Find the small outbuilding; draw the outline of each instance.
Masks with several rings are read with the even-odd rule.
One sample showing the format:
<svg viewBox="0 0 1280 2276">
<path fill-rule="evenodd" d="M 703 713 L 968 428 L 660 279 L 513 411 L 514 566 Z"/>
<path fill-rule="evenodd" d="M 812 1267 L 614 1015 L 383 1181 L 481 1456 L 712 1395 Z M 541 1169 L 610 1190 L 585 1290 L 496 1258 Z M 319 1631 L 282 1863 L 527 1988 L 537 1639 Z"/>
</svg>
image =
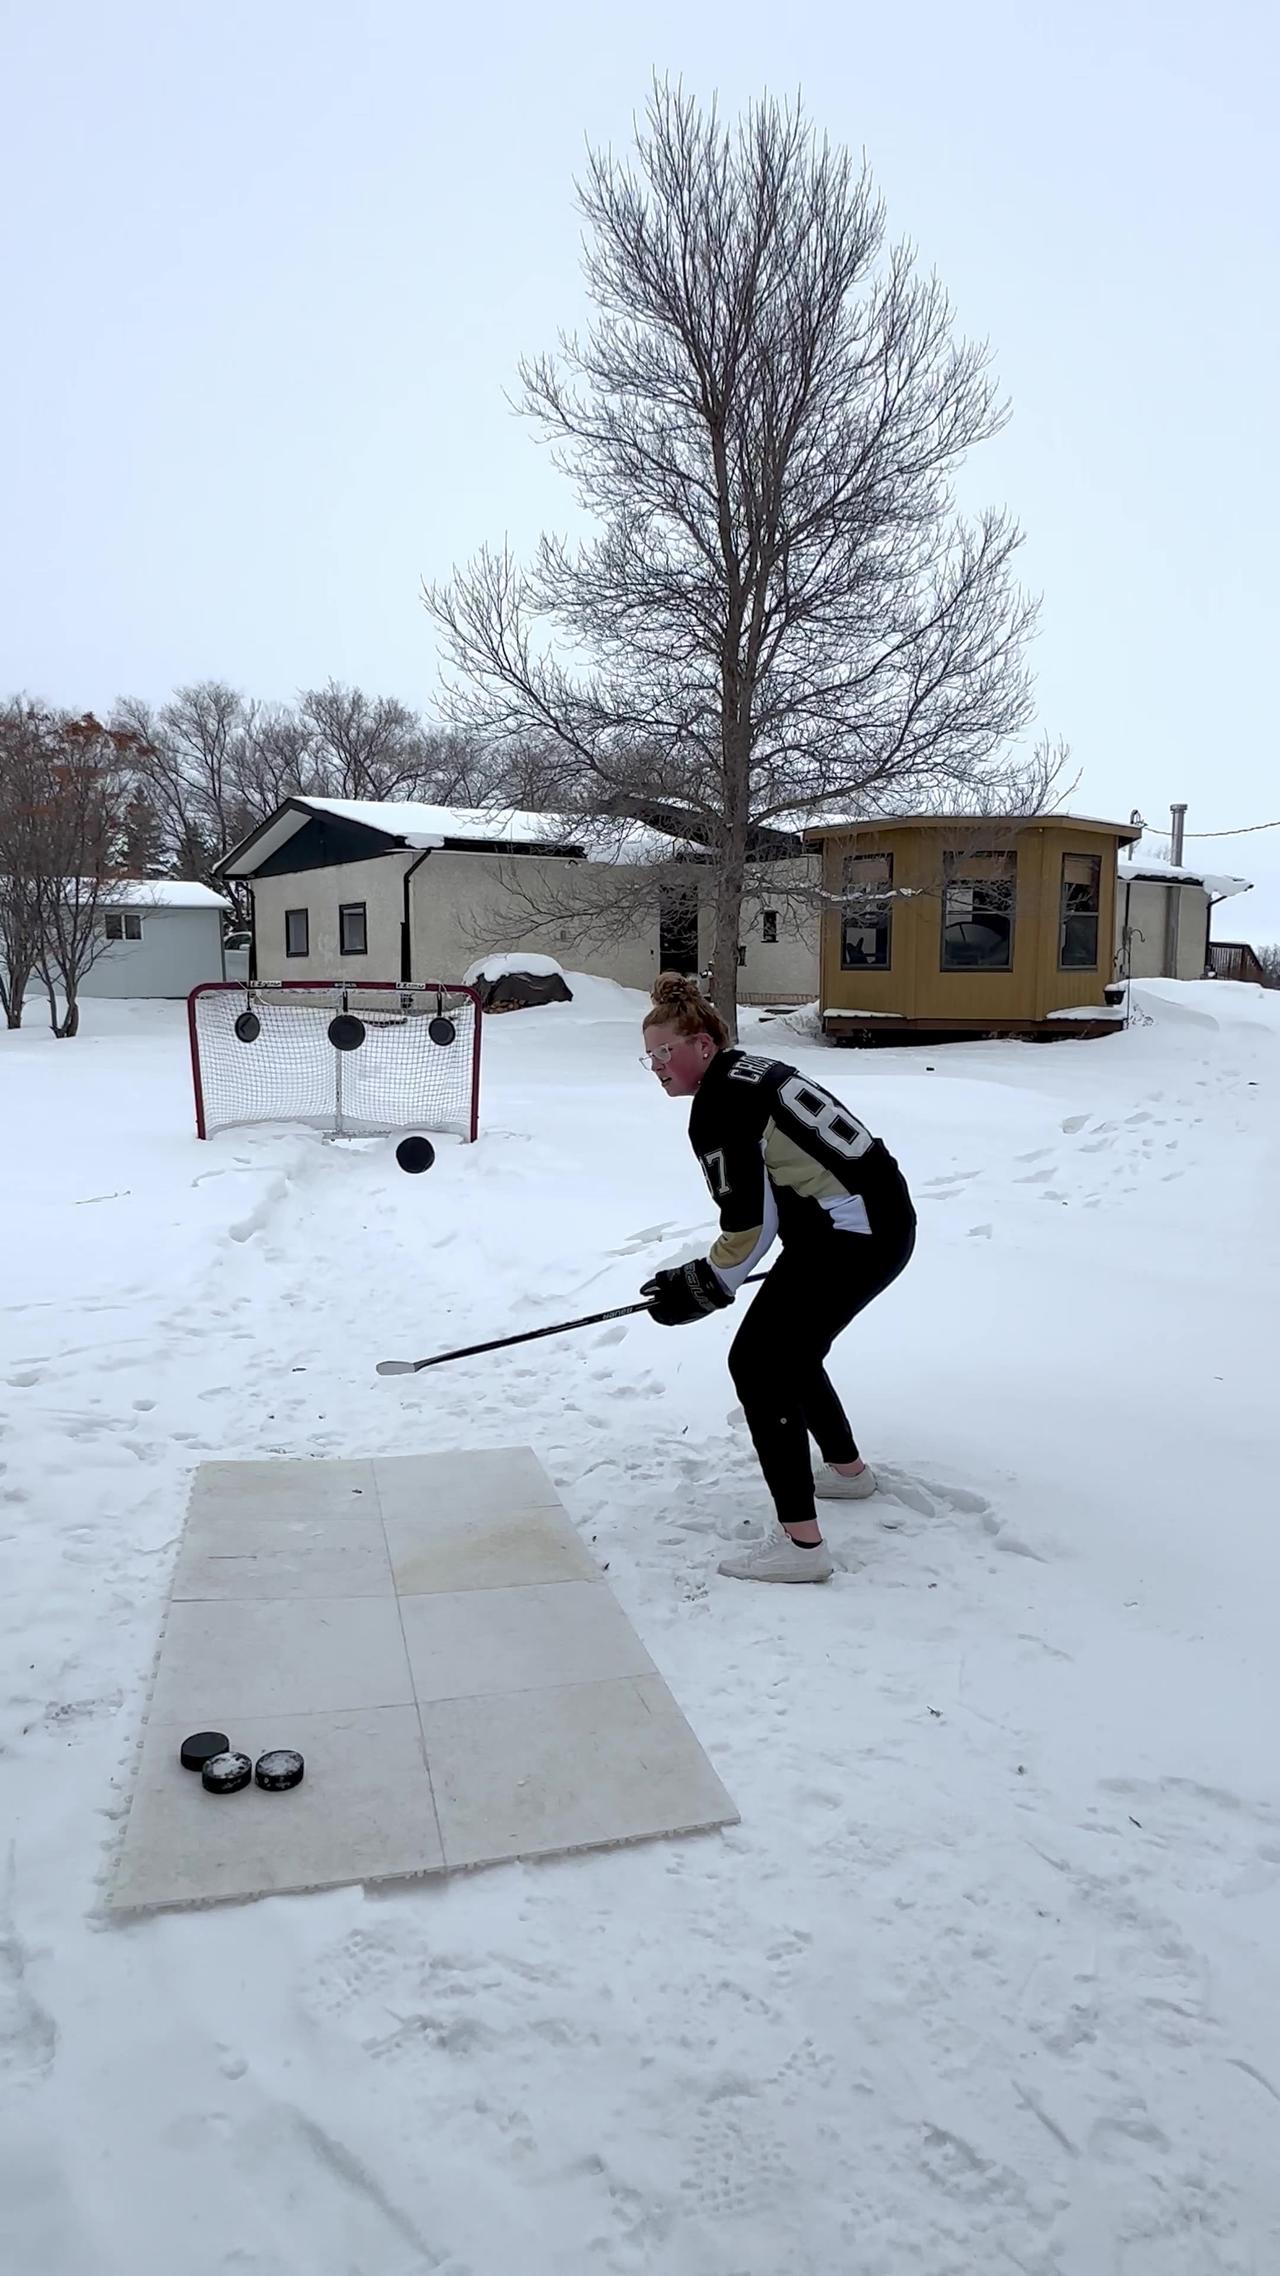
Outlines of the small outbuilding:
<svg viewBox="0 0 1280 2276">
<path fill-rule="evenodd" d="M 1010 1035 L 1047 1039 L 1108 1033 L 1124 1018 L 1114 978 L 1118 855 L 1141 834 L 1136 825 L 1060 815 L 1012 819 L 926 816 L 819 824 L 805 831 L 805 842 L 821 851 L 823 906 L 820 952 L 820 1006 L 823 1031 L 840 1040 L 875 1041 L 906 1033 L 923 1036 Z"/>
<path fill-rule="evenodd" d="M 1117 930 L 1118 969 L 1125 977 L 1200 980 L 1216 969 L 1211 936 L 1212 911 L 1220 902 L 1252 890 L 1247 880 L 1186 867 L 1136 850 L 1118 863 Z"/>
<path fill-rule="evenodd" d="M 97 919 L 99 941 L 94 961 L 79 983 L 79 993 L 84 997 L 186 999 L 194 987 L 226 977 L 223 947 L 224 925 L 232 906 L 224 896 L 195 881 L 159 879 L 155 880 L 112 880 L 99 888 Z"/>
</svg>

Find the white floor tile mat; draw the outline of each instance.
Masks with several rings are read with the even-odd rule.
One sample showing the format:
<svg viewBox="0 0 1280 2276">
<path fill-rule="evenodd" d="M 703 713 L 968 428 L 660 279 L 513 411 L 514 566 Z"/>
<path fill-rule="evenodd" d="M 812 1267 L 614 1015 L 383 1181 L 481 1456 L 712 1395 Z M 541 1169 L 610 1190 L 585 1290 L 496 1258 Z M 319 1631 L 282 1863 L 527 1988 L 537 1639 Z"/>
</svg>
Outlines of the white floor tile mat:
<svg viewBox="0 0 1280 2276">
<path fill-rule="evenodd" d="M 111 1901 L 117 1910 L 137 1910 L 404 1877 L 736 1823 L 734 1806 L 605 1581 L 592 1563 L 532 1450 L 516 1448 L 358 1462 L 284 1461 L 206 1464 L 196 1473 Z M 295 1746 L 306 1760 L 304 1783 L 289 1792 L 212 1795 L 178 1762 L 182 1738 L 203 1727 L 224 1731 L 243 1753 Z"/>
</svg>

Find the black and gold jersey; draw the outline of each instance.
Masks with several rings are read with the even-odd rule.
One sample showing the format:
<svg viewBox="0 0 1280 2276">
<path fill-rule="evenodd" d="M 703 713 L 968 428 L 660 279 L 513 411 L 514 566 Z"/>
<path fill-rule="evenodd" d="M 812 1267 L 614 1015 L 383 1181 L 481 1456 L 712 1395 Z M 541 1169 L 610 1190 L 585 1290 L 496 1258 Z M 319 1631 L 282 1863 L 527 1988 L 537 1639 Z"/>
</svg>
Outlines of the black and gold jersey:
<svg viewBox="0 0 1280 2276">
<path fill-rule="evenodd" d="M 868 1235 L 897 1229 L 912 1210 L 899 1168 L 885 1148 L 838 1099 L 792 1066 L 731 1049 L 716 1054 L 693 1099 L 689 1137 L 720 1215 L 720 1233 L 708 1257 L 727 1288 L 737 1289 L 779 1234 L 784 1242 L 828 1239 L 834 1231 Z"/>
</svg>

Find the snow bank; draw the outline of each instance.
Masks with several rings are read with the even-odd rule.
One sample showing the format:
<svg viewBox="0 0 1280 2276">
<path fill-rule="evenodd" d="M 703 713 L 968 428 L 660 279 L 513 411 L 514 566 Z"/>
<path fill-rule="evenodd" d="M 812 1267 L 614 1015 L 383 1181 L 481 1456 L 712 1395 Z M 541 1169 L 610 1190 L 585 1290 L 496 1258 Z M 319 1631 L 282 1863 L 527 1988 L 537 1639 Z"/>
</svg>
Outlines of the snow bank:
<svg viewBox="0 0 1280 2276">
<path fill-rule="evenodd" d="M 481 1142 L 441 1142 L 430 1179 L 404 1179 L 388 1142 L 340 1147 L 288 1130 L 193 1140 L 181 1007 L 86 1001 L 79 1041 L 0 1034 L 0 1193 L 7 1197 L 0 1324 L 0 1824 L 0 2027 L 4 2044 L 0 2261 L 33 2276 L 351 2276 L 609 2276 L 656 2266 L 676 2276 L 959 2276 L 1016 2267 L 1040 2276 L 1239 2276 L 1280 2267 L 1280 2164 L 1275 2157 L 1280 1867 L 1274 1405 L 1280 996 L 1226 985 L 1140 984 L 1126 1033 L 1043 1053 L 1000 1042 L 858 1054 L 805 1048 L 750 1014 L 743 1034 L 830 1084 L 895 1150 L 916 1194 L 922 1237 L 911 1269 L 836 1346 L 829 1364 L 885 1491 L 829 1518 L 838 1576 L 828 1589 L 755 1591 L 716 1579 L 716 1559 L 768 1514 L 725 1362 L 740 1311 L 670 1333 L 641 1319 L 393 1382 L 374 1365 L 630 1301 L 653 1267 L 708 1238 L 708 1202 L 676 1108 L 636 1064 L 645 995 L 572 974 L 575 1002 L 486 1027 Z M 744 1814 L 732 1834 L 464 1876 L 446 1887 L 348 1890 L 108 1927 L 101 1910 L 192 1473 L 202 1460 L 359 1455 L 530 1443 Z"/>
</svg>

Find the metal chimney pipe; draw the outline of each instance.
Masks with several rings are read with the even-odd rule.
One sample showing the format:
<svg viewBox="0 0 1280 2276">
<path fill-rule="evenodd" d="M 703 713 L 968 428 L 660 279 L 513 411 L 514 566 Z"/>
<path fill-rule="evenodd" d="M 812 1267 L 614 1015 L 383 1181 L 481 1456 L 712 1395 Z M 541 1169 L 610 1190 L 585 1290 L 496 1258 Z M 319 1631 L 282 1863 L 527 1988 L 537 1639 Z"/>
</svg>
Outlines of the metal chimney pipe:
<svg viewBox="0 0 1280 2276">
<path fill-rule="evenodd" d="M 1187 806 L 1186 802 L 1171 804 L 1171 862 L 1174 867 L 1181 867 L 1183 862 L 1184 829 Z"/>
</svg>

